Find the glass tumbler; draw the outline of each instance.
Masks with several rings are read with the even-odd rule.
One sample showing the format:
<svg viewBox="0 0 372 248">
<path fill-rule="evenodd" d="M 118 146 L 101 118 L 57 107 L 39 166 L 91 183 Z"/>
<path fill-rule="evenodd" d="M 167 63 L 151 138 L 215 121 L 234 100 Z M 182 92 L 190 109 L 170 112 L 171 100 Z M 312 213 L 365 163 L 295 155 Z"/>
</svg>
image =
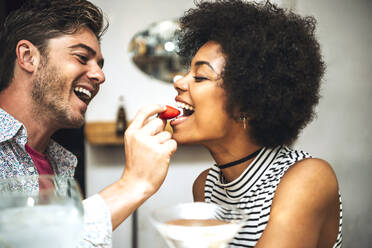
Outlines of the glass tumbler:
<svg viewBox="0 0 372 248">
<path fill-rule="evenodd" d="M 74 179 L 60 176 L 46 175 L 38 176 L 20 176 L 4 179 L 0 179 L 0 247 L 5 248 L 17 248 L 21 247 L 36 248 L 72 248 L 76 247 L 81 235 L 83 227 L 83 216 L 82 197 L 80 189 L 77 183 Z"/>
</svg>

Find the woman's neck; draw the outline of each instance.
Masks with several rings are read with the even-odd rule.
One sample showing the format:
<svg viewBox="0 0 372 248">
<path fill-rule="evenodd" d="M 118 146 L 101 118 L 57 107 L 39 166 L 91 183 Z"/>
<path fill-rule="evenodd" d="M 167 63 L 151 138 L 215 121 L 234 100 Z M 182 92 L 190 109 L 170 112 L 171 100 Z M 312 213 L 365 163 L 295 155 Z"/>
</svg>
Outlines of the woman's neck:
<svg viewBox="0 0 372 248">
<path fill-rule="evenodd" d="M 261 147 L 253 143 L 247 136 L 249 135 L 238 135 L 234 136 L 229 139 L 226 139 L 222 142 L 215 142 L 214 144 L 210 144 L 206 147 L 210 152 L 217 165 L 226 164 L 238 160 L 247 156 L 257 151 Z M 241 163 L 221 170 L 227 182 L 231 182 L 240 176 L 255 158 L 254 156 L 253 158 Z"/>
</svg>

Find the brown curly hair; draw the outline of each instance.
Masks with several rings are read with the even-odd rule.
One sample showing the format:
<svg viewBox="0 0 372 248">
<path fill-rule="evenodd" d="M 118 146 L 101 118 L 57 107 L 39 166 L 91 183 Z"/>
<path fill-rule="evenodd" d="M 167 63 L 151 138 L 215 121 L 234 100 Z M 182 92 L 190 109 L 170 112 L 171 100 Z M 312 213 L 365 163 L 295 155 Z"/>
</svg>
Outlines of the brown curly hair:
<svg viewBox="0 0 372 248">
<path fill-rule="evenodd" d="M 34 44 L 43 56 L 46 51 L 48 40 L 66 34 L 73 34 L 83 27 L 89 28 L 99 40 L 108 27 L 108 22 L 104 20 L 102 10 L 87 0 L 28 0 L 18 9 L 10 13 L 7 17 L 0 31 L 0 92 L 8 87 L 13 76 L 14 65 L 16 57 L 15 49 L 18 42 L 23 39 L 28 40 Z"/>
</svg>

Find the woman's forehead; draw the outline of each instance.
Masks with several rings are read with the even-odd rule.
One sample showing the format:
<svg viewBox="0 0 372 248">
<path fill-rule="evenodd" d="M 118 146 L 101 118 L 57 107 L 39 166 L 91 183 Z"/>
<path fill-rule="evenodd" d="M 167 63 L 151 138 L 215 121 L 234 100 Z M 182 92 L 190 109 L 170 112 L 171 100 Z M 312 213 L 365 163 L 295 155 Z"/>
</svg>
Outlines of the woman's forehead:
<svg viewBox="0 0 372 248">
<path fill-rule="evenodd" d="M 208 64 L 212 67 L 215 72 L 220 73 L 222 70 L 225 64 L 225 57 L 222 51 L 221 47 L 218 43 L 213 41 L 210 41 L 206 43 L 197 51 L 192 61 L 192 66 L 203 64 L 208 65 Z"/>
</svg>

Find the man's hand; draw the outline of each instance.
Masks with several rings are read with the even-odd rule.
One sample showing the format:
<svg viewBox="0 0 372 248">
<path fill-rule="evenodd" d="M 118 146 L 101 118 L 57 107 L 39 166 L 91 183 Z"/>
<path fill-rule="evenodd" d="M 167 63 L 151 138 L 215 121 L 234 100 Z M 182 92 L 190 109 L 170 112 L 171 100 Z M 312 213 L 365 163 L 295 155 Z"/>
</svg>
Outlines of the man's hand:
<svg viewBox="0 0 372 248">
<path fill-rule="evenodd" d="M 166 122 L 158 118 L 149 119 L 149 117 L 165 110 L 164 106 L 157 105 L 155 106 L 149 106 L 141 108 L 128 128 L 125 134 L 125 151 L 126 161 L 125 170 L 123 174 L 123 179 L 125 182 L 134 180 L 136 184 L 144 186 L 147 193 L 151 195 L 157 191 L 163 182 L 167 173 L 170 160 L 170 158 L 176 150 L 177 144 L 171 137 L 170 133 L 164 130 Z"/>
<path fill-rule="evenodd" d="M 110 209 L 112 217 L 112 225 L 114 230 L 119 225 L 135 210 L 146 200 L 158 190 L 164 181 L 168 170 L 170 159 L 176 150 L 177 144 L 175 140 L 171 139 L 171 134 L 164 130 L 166 122 L 158 118 L 150 118 L 153 116 L 164 111 L 167 107 L 159 105 L 154 105 L 141 108 L 130 125 L 126 130 L 124 139 L 125 147 L 125 158 L 126 162 L 124 171 L 122 177 L 112 185 L 103 190 L 100 194 Z"/>
</svg>

